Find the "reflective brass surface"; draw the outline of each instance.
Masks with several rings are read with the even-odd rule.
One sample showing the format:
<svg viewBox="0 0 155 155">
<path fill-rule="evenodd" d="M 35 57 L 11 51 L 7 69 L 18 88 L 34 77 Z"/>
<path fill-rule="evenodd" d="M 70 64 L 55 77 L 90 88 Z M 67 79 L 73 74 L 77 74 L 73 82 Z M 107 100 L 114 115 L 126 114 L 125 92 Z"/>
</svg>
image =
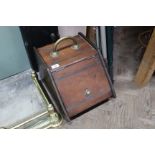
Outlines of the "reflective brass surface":
<svg viewBox="0 0 155 155">
<path fill-rule="evenodd" d="M 62 122 L 62 119 L 60 115 L 56 112 L 55 111 L 53 106 L 51 105 L 53 104 L 50 104 L 40 85 L 37 78 L 37 74 L 33 71 L 32 72 L 32 78 L 35 84 L 43 98 L 45 104 L 46 104 L 49 117 L 46 121 L 49 121 L 49 125 L 47 126 L 51 127 L 55 127 L 59 126 Z"/>
<path fill-rule="evenodd" d="M 16 124 L 9 127 L 0 127 L 0 129 L 41 129 L 54 128 L 60 126 L 62 122 L 62 117 L 56 112 L 55 111 L 53 106 L 49 102 L 40 85 L 37 78 L 37 74 L 33 71 L 32 72 L 32 79 L 34 82 L 34 83 L 38 89 L 42 97 L 45 104 L 46 104 L 47 110 L 46 110 L 35 115 L 21 122 L 16 123 Z"/>
<path fill-rule="evenodd" d="M 52 57 L 56 57 L 60 54 L 59 53 L 57 49 L 58 46 L 62 41 L 67 40 L 69 39 L 73 41 L 74 45 L 71 47 L 76 50 L 80 47 L 79 46 L 76 40 L 72 37 L 63 37 L 59 39 L 54 45 L 53 49 L 50 54 Z"/>
</svg>

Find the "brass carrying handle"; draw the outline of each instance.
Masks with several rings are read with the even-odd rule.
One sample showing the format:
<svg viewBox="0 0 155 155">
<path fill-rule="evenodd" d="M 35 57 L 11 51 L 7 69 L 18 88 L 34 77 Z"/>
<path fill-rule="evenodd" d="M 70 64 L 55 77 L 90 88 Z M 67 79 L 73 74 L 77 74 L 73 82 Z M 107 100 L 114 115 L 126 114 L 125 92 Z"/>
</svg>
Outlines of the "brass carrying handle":
<svg viewBox="0 0 155 155">
<path fill-rule="evenodd" d="M 62 41 L 67 40 L 69 39 L 73 41 L 74 45 L 71 47 L 76 50 L 79 49 L 79 46 L 76 40 L 72 37 L 62 37 L 64 38 L 60 38 L 59 41 L 58 39 L 54 45 L 53 50 L 51 52 L 51 56 L 53 57 L 57 57 L 59 55 L 59 51 L 57 50 L 58 44 L 60 44 Z"/>
</svg>

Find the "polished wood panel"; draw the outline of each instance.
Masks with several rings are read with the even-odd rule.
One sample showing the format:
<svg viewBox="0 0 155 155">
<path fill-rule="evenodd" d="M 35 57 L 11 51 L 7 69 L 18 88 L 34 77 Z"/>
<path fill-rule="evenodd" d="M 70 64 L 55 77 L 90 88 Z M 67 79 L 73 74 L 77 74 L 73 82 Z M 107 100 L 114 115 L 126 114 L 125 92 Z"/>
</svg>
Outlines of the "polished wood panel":
<svg viewBox="0 0 155 155">
<path fill-rule="evenodd" d="M 59 45 L 59 49 L 58 47 L 59 52 L 59 56 L 54 58 L 50 56 L 50 52 L 52 51 L 53 47 L 54 44 L 48 45 L 41 48 L 38 48 L 38 52 L 42 58 L 43 58 L 45 62 L 49 67 L 54 64 L 59 63 L 61 66 L 66 64 L 71 63 L 82 58 L 90 56 L 96 53 L 96 50 L 88 43 L 82 38 L 80 36 L 76 36 L 75 38 L 79 46 L 79 49 L 77 50 L 72 49 L 71 45 L 73 45 L 73 43 L 69 40 L 64 41 L 64 43 Z"/>
<path fill-rule="evenodd" d="M 59 45 L 58 49 L 59 53 L 58 57 L 52 57 L 50 54 L 52 50 L 54 45 L 52 44 L 39 48 L 36 51 L 37 54 L 42 63 L 40 65 L 40 76 L 42 80 L 44 80 L 47 86 L 53 95 L 54 95 L 57 102 L 61 108 L 65 117 L 67 120 L 71 119 L 75 116 L 85 111 L 101 102 L 106 100 L 113 96 L 114 96 L 112 86 L 109 79 L 103 60 L 102 62 L 100 56 L 94 47 L 81 36 L 79 34 L 73 38 L 78 42 L 79 47 L 78 51 L 72 48 L 73 42 L 69 40 L 64 41 Z M 53 69 L 51 66 L 55 65 L 56 64 L 59 66 Z"/>
<path fill-rule="evenodd" d="M 109 84 L 102 66 L 101 65 L 100 61 L 96 57 L 78 63 L 70 66 L 58 72 L 54 72 L 53 76 L 55 80 L 59 91 L 61 95 L 70 117 L 72 117 L 77 114 L 102 101 L 112 96 L 111 90 Z M 91 94 L 87 96 L 86 93 L 85 95 L 87 89 L 88 90 L 92 93 Z"/>
</svg>

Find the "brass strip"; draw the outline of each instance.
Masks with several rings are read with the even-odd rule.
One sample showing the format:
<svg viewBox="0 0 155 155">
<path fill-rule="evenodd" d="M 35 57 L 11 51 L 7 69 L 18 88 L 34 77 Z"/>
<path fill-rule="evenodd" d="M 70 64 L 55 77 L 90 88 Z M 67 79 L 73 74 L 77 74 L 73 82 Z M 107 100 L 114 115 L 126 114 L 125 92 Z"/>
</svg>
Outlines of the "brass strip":
<svg viewBox="0 0 155 155">
<path fill-rule="evenodd" d="M 29 123 L 34 120 L 39 118 L 49 113 L 47 112 L 49 111 L 44 111 L 46 112 L 43 112 L 35 116 L 33 116 L 25 121 L 18 124 L 10 128 L 12 129 L 16 129 L 21 127 L 27 124 L 28 123 Z"/>
<path fill-rule="evenodd" d="M 54 127 L 60 126 L 60 125 L 62 122 L 62 117 L 56 112 L 55 111 L 53 106 L 51 105 L 53 104 L 50 104 L 40 85 L 37 78 L 37 74 L 33 71 L 32 72 L 32 78 L 35 84 L 43 98 L 45 103 L 46 103 L 49 116 L 50 120 L 50 124 L 51 122 L 50 126 L 56 128 Z"/>
</svg>

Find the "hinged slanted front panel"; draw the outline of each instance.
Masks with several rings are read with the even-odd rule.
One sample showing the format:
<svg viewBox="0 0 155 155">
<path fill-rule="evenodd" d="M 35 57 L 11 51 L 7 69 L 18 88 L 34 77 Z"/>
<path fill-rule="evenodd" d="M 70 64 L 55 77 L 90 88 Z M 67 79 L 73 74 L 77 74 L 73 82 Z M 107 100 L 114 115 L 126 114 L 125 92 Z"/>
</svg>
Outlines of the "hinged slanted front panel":
<svg viewBox="0 0 155 155">
<path fill-rule="evenodd" d="M 89 59 L 84 60 L 66 67 L 63 69 L 52 73 L 57 87 L 64 104 L 68 113 L 70 117 L 72 117 L 85 110 L 108 98 L 112 96 L 111 89 L 109 85 L 108 81 L 106 77 L 105 72 L 98 57 L 97 55 L 97 57 L 93 57 Z"/>
</svg>

